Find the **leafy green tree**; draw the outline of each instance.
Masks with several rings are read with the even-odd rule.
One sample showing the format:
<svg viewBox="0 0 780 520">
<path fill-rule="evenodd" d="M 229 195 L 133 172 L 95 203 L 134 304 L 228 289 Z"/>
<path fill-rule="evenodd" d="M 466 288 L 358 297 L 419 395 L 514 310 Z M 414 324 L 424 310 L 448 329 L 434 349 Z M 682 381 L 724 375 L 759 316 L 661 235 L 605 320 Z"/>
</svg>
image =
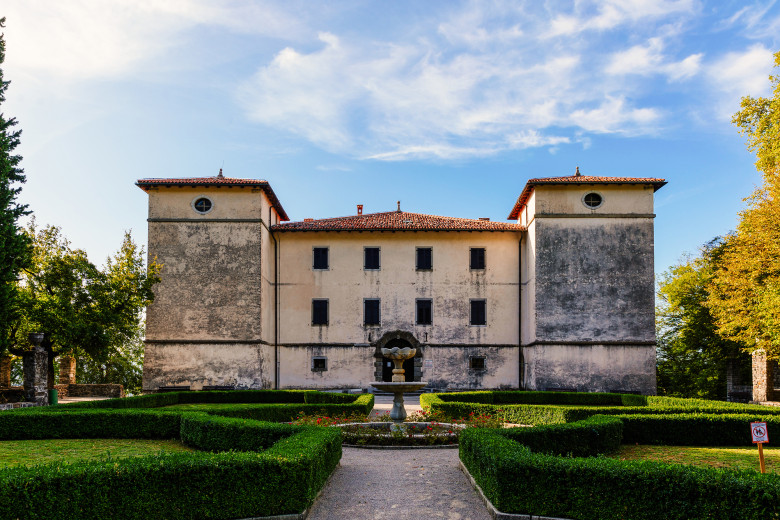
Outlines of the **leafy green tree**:
<svg viewBox="0 0 780 520">
<path fill-rule="evenodd" d="M 37 230 L 33 221 L 27 231 L 33 245 L 32 260 L 19 285 L 22 314 L 13 331 L 17 346 L 9 350 L 16 355 L 21 355 L 29 332 L 38 331 L 46 334 L 42 346 L 49 354 L 49 385 L 54 385 L 54 359 L 62 354 L 86 357 L 99 364 L 106 364 L 139 338 L 142 333 L 143 310 L 153 299 L 152 286 L 159 281 L 157 264 L 153 263 L 145 269 L 143 249 L 135 245 L 130 234 L 126 232 L 122 245 L 113 258 L 109 258 L 104 269 L 100 269 L 90 262 L 83 250 L 73 249 L 57 227 L 51 226 Z"/>
<path fill-rule="evenodd" d="M 0 357 L 11 345 L 9 333 L 14 323 L 18 318 L 17 283 L 19 271 L 27 265 L 29 254 L 29 241 L 18 225 L 19 218 L 29 213 L 26 205 L 18 204 L 16 200 L 21 188 L 18 186 L 26 181 L 20 164 L 23 157 L 12 154 L 20 142 L 21 130 L 13 128 L 18 124 L 15 118 L 8 119 L 0 111 Z M 10 82 L 4 79 L 2 68 L 0 68 L 0 106 L 5 100 L 5 94 Z M 5 39 L 0 33 L 0 66 L 5 61 Z M 5 27 L 5 17 L 0 19 L 0 28 Z"/>
<path fill-rule="evenodd" d="M 724 244 L 721 239 L 716 239 L 704 246 L 699 257 L 683 259 L 678 265 L 673 266 L 661 276 L 659 283 L 657 317 L 658 359 L 657 364 L 659 393 L 665 395 L 714 399 L 725 399 L 727 366 L 730 360 L 737 360 L 740 356 L 740 344 L 722 338 L 718 332 L 715 321 L 706 303 L 709 297 L 712 279 Z"/>
<path fill-rule="evenodd" d="M 757 154 L 756 165 L 762 173 L 764 182 L 747 200 L 747 208 L 740 213 L 740 220 L 736 232 L 730 236 L 724 245 L 718 268 L 713 277 L 712 286 L 707 304 L 716 320 L 719 333 L 724 337 L 743 343 L 749 351 L 765 350 L 770 357 L 780 358 L 780 76 L 769 76 L 773 86 L 773 98 L 743 98 L 741 109 L 734 117 L 733 121 L 747 138 L 749 149 Z M 780 67 L 780 51 L 775 56 L 776 66 Z"/>
</svg>

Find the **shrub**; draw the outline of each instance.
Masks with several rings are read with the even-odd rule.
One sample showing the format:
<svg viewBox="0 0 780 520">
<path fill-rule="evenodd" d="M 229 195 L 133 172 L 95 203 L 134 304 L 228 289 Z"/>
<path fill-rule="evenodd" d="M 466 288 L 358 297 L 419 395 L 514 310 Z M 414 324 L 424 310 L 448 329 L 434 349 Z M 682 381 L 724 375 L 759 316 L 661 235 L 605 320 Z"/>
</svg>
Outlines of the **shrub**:
<svg viewBox="0 0 780 520">
<path fill-rule="evenodd" d="M 755 421 L 765 421 L 771 431 L 780 432 L 780 417 L 742 414 L 682 414 L 640 415 L 617 415 L 623 422 L 623 442 L 629 444 L 643 444 L 689 446 L 726 446 L 747 445 L 751 444 L 751 437 L 749 423 Z"/>
<path fill-rule="evenodd" d="M 513 428 L 500 430 L 498 434 L 528 447 L 533 451 L 547 454 L 564 455 L 569 455 L 577 457 L 591 456 L 615 451 L 621 444 L 623 424 L 620 419 L 608 416 L 596 416 L 574 423 L 539 426 L 532 428 Z"/>
<path fill-rule="evenodd" d="M 55 518 L 101 519 L 106 518 L 148 519 L 239 518 L 300 513 L 310 505 L 341 457 L 341 436 L 337 429 L 302 427 L 223 418 L 197 412 L 166 412 L 146 410 L 88 410 L 67 413 L 3 414 L 1 425 L 27 428 L 22 431 L 33 438 L 84 432 L 90 435 L 101 429 L 99 437 L 133 437 L 132 433 L 153 432 L 152 436 L 166 435 L 173 418 L 180 427 L 181 437 L 186 442 L 211 450 L 253 450 L 240 452 L 176 454 L 72 464 L 51 464 L 32 467 L 0 469 L 0 518 L 50 519 Z M 42 434 L 28 428 L 42 426 L 47 422 L 53 424 Z M 16 422 L 4 420 L 10 416 L 15 417 Z"/>
<path fill-rule="evenodd" d="M 178 438 L 181 421 L 181 413 L 152 410 L 102 410 L 98 409 L 72 410 L 56 413 L 50 413 L 44 408 L 31 408 L 26 413 L 6 412 L 0 413 L 0 440 L 11 440 L 65 438 L 154 438 L 161 439 Z"/>
<path fill-rule="evenodd" d="M 530 448 L 512 440 L 501 430 L 465 430 L 460 437 L 460 455 L 462 461 L 493 504 L 502 512 L 594 520 L 606 520 L 630 518 L 638 520 L 708 518 L 751 520 L 777 516 L 777 505 L 780 501 L 780 476 L 772 474 L 764 475 L 753 472 L 724 471 L 648 462 L 621 461 L 607 458 L 570 458 L 536 453 Z"/>
</svg>

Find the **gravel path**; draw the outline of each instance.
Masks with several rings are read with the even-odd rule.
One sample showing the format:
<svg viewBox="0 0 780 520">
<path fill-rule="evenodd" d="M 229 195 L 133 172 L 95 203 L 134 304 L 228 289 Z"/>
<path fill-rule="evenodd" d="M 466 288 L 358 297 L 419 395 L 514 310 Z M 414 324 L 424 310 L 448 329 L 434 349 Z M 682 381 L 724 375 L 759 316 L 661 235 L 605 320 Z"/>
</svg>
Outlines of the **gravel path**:
<svg viewBox="0 0 780 520">
<path fill-rule="evenodd" d="M 340 465 L 335 471 L 322 493 L 311 509 L 308 520 L 403 520 L 407 519 L 490 520 L 490 515 L 463 473 L 458 468 L 458 449 L 377 450 L 354 448 L 344 448 Z"/>
</svg>

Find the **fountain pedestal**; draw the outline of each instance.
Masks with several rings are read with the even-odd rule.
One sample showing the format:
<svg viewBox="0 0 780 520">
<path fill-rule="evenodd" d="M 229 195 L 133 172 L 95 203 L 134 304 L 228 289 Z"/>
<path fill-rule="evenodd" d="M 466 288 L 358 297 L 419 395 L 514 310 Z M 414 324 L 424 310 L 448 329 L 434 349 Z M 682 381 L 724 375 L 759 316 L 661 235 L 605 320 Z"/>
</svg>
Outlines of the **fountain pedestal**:
<svg viewBox="0 0 780 520">
<path fill-rule="evenodd" d="M 380 382 L 370 383 L 370 386 L 382 391 L 392 392 L 394 394 L 393 407 L 390 414 L 391 419 L 397 423 L 403 422 L 407 416 L 405 409 L 403 396 L 404 392 L 410 392 L 418 390 L 427 385 L 427 382 L 405 382 L 405 371 L 403 368 L 403 363 L 406 359 L 410 359 L 416 355 L 416 349 L 410 348 L 400 348 L 396 347 L 389 349 L 385 348 L 381 349 L 383 355 L 393 360 L 395 367 L 393 370 L 392 382 Z"/>
</svg>

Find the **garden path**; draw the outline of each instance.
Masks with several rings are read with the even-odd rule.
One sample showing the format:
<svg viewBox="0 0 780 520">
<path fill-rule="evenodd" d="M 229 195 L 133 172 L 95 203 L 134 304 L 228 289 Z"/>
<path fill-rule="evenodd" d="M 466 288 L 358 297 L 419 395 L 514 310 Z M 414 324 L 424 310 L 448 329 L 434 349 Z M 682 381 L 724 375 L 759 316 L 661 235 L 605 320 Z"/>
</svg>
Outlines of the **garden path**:
<svg viewBox="0 0 780 520">
<path fill-rule="evenodd" d="M 416 518 L 458 520 L 491 520 L 488 511 L 459 467 L 458 449 L 404 449 L 381 450 L 353 448 L 343 448 L 343 455 L 340 463 L 311 509 L 307 520 L 400 520 Z M 381 413 L 392 409 L 392 397 L 377 396 L 372 414 Z M 406 397 L 405 401 L 407 414 L 420 409 L 419 397 Z"/>
</svg>

